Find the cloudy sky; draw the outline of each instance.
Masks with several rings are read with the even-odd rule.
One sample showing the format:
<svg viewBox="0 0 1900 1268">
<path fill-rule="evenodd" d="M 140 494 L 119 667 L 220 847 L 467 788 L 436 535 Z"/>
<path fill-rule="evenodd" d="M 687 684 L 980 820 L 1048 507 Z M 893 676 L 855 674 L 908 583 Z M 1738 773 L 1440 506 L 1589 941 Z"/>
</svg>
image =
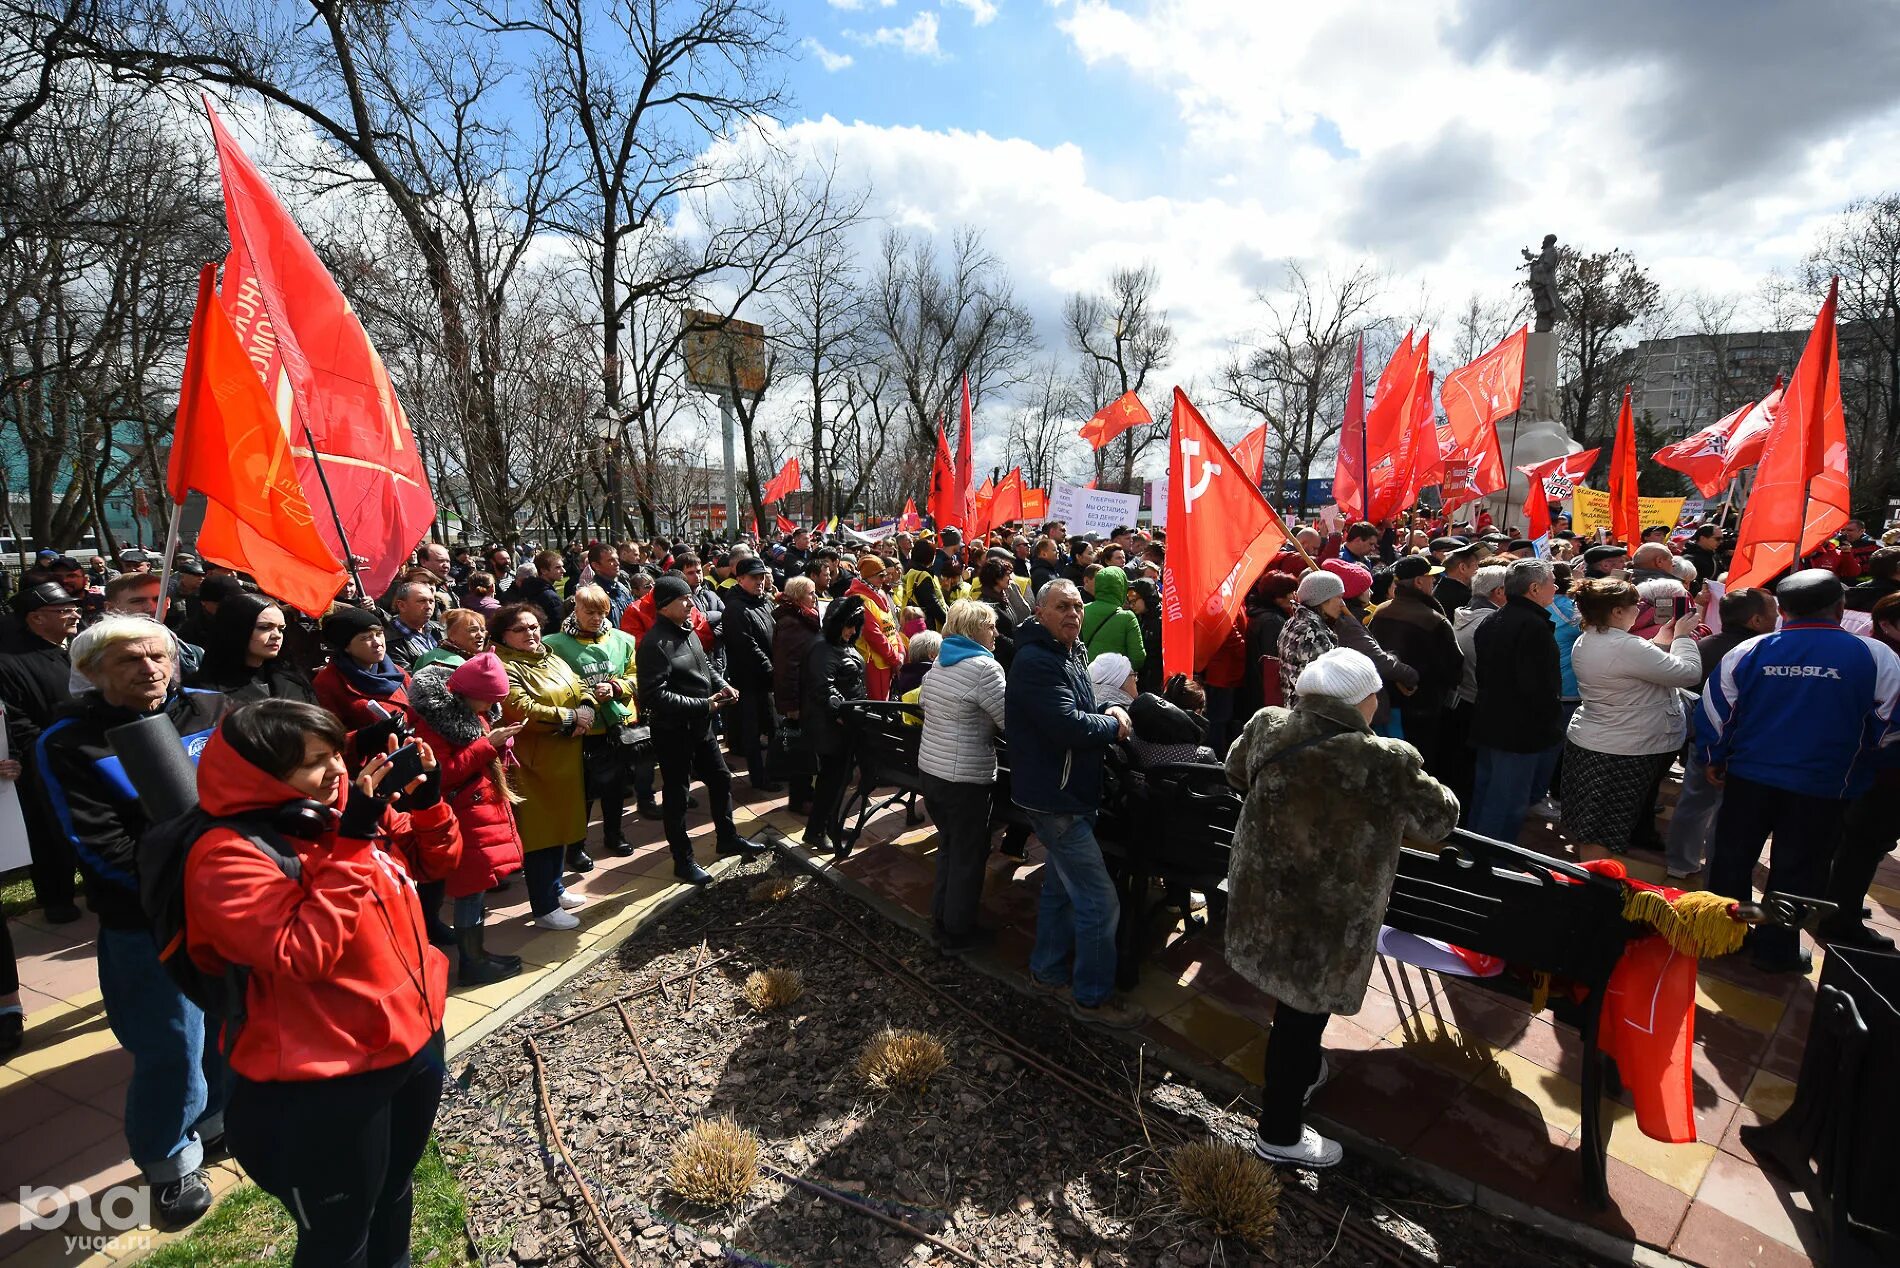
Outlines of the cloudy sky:
<svg viewBox="0 0 1900 1268">
<path fill-rule="evenodd" d="M 1053 345 L 1062 294 L 1099 285 L 1118 264 L 1155 261 L 1181 341 L 1174 376 L 1188 382 L 1217 366 L 1232 336 L 1258 323 L 1254 292 L 1274 285 L 1287 258 L 1337 268 L 1365 258 L 1391 273 L 1390 310 L 1409 311 L 1425 288 L 1447 324 L 1468 295 L 1509 296 L 1519 247 L 1550 231 L 1584 250 L 1628 247 L 1667 288 L 1753 293 L 1765 273 L 1794 264 L 1824 222 L 1850 199 L 1894 187 L 1900 142 L 1900 25 L 1888 0 L 1596 0 L 1591 4 L 1474 0 L 791 0 L 787 18 L 800 45 L 788 135 L 872 181 L 874 211 L 889 222 L 946 233 L 960 222 L 982 226 Z"/>
</svg>

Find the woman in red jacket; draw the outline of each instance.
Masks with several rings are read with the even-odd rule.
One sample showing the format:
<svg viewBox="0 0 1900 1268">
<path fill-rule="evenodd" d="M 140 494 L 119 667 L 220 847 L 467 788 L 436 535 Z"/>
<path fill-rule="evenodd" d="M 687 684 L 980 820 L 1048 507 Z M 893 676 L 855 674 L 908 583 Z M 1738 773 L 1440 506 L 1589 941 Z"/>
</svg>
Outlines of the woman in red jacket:
<svg viewBox="0 0 1900 1268">
<path fill-rule="evenodd" d="M 340 719 L 348 732 L 374 727 L 382 721 L 373 705 L 402 718 L 406 726 L 411 713 L 408 675 L 387 654 L 387 632 L 382 616 L 375 611 L 341 604 L 322 620 L 322 637 L 332 650 L 331 662 L 320 669 L 312 682 L 317 703 Z M 360 765 L 365 753 L 381 753 L 388 731 L 379 728 L 352 750 L 345 750 L 353 770 Z"/>
<path fill-rule="evenodd" d="M 277 835 L 280 848 L 296 853 L 300 874 L 292 876 L 239 829 L 215 826 L 193 843 L 185 871 L 187 945 L 196 964 L 214 974 L 236 965 L 248 971 L 241 1028 L 229 1022 L 220 1041 L 234 1076 L 227 1115 L 227 1145 L 253 1181 L 282 1202 L 298 1223 L 295 1265 L 388 1268 L 407 1263 L 412 1201 L 411 1178 L 431 1130 L 443 1084 L 442 1023 L 447 985 L 447 959 L 427 942 L 415 881 L 453 871 L 462 851 L 454 814 L 440 799 L 434 754 L 419 744 L 424 775 L 400 792 L 406 813 L 391 808 L 387 756 L 371 756 L 351 787 L 346 787 L 343 727 L 333 715 L 307 703 L 273 699 L 245 706 L 227 715 L 203 751 L 197 774 L 203 811 Z"/>
<path fill-rule="evenodd" d="M 486 953 L 483 937 L 486 892 L 499 881 L 523 868 L 523 847 L 512 804 L 520 800 L 506 781 L 503 759 L 514 736 L 526 726 L 526 720 L 505 726 L 491 720 L 510 689 L 506 672 L 495 653 L 485 651 L 456 666 L 440 663 L 419 669 L 410 682 L 416 736 L 433 750 L 440 765 L 442 795 L 454 811 L 463 841 L 461 864 L 446 878 L 446 894 L 454 902 L 454 924 L 459 952 L 458 983 L 463 986 L 483 985 L 515 976 L 521 969 L 520 957 Z"/>
</svg>

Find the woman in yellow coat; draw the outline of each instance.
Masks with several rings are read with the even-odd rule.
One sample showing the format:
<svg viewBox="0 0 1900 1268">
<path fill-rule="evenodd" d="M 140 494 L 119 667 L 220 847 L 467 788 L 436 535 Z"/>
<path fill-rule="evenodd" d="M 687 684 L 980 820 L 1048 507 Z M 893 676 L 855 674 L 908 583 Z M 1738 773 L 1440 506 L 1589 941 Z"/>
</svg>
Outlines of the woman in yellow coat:
<svg viewBox="0 0 1900 1268">
<path fill-rule="evenodd" d="M 580 896 L 566 893 L 561 884 L 562 865 L 570 849 L 584 854 L 588 804 L 583 791 L 582 743 L 594 720 L 598 704 L 573 669 L 542 640 L 542 610 L 534 604 L 513 604 L 500 609 L 490 621 L 491 639 L 508 675 L 509 693 L 502 706 L 506 721 L 527 723 L 512 745 L 520 764 L 511 781 L 522 800 L 515 810 L 524 848 L 523 870 L 536 926 L 567 931 L 580 923 L 571 911 L 584 903 Z"/>
</svg>

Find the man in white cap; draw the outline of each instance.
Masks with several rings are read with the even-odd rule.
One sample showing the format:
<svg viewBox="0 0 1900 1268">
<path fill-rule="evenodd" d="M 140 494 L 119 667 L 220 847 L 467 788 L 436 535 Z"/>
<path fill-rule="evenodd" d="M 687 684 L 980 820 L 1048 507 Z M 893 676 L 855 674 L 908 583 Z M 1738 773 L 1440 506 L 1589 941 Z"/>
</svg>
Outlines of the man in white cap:
<svg viewBox="0 0 1900 1268">
<path fill-rule="evenodd" d="M 1378 737 L 1370 730 L 1382 679 L 1370 657 L 1338 647 L 1311 660 L 1292 684 L 1299 694 L 1296 708 L 1263 707 L 1249 722 L 1226 759 L 1227 779 L 1244 794 L 1230 860 L 1226 955 L 1231 967 L 1278 1002 L 1266 1050 L 1261 1113 L 1252 1149 L 1266 1162 L 1307 1167 L 1328 1167 L 1340 1161 L 1342 1148 L 1304 1123 L 1304 1106 L 1330 1075 L 1320 1044 L 1330 1015 L 1356 1013 L 1363 1002 L 1384 912 L 1405 838 L 1436 842 L 1454 830 L 1460 806 L 1452 792 L 1425 773 L 1417 750 L 1402 741 Z"/>
</svg>

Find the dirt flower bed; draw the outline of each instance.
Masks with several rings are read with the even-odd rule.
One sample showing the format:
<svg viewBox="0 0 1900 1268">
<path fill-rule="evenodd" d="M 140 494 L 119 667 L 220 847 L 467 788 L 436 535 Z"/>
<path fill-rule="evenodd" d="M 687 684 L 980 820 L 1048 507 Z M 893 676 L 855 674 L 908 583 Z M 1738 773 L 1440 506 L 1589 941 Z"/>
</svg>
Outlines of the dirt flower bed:
<svg viewBox="0 0 1900 1268">
<path fill-rule="evenodd" d="M 1357 1161 L 1324 1176 L 1282 1173 L 1274 1234 L 1250 1244 L 1187 1212 L 1167 1162 L 1177 1144 L 1209 1139 L 1207 1122 L 1244 1130 L 1250 1120 L 1225 1112 L 1128 1043 L 1073 1022 L 1053 1001 L 1017 993 L 811 880 L 774 899 L 753 892 L 760 878 L 782 875 L 765 860 L 725 879 L 469 1055 L 458 1090 L 445 1101 L 437 1130 L 453 1146 L 477 1244 L 489 1264 L 1032 1265 L 1126 1266 L 1590 1263 L 1587 1256 Z M 757 1141 L 757 1181 L 730 1206 L 698 1206 L 668 1185 L 677 1150 L 695 1127 L 727 1118 Z M 912 1033 L 911 1048 L 941 1043 L 943 1064 L 923 1079 L 867 1077 L 866 1047 L 889 1029 Z M 783 1006 L 761 1010 L 746 997 L 749 976 L 795 968 L 804 990 Z"/>
</svg>

